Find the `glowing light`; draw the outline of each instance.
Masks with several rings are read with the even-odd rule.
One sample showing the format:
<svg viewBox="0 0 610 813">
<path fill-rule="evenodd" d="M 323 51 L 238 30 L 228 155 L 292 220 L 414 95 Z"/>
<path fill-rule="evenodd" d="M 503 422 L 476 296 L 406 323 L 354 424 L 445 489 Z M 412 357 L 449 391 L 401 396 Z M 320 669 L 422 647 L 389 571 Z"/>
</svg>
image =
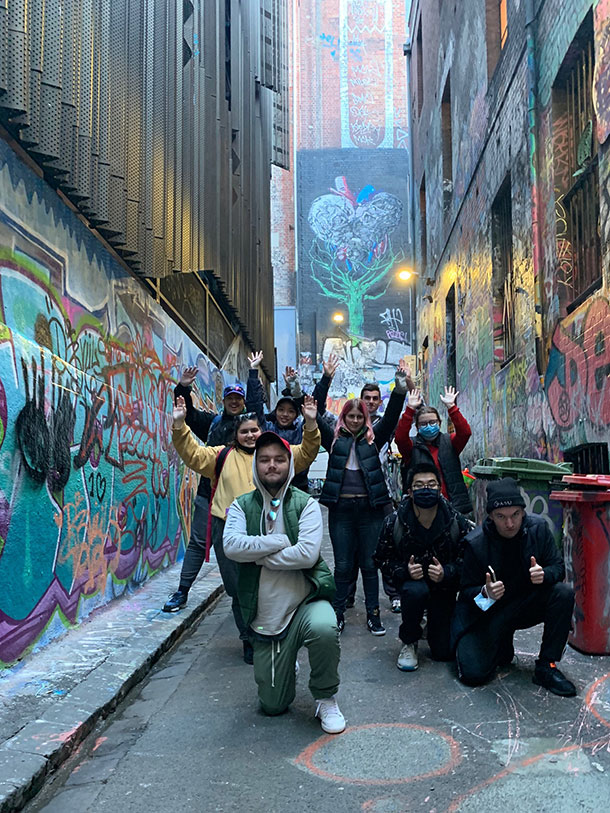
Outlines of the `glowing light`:
<svg viewBox="0 0 610 813">
<path fill-rule="evenodd" d="M 412 276 L 413 276 L 414 272 L 408 269 L 401 269 L 398 273 L 397 275 L 398 279 L 404 282 L 408 281 Z"/>
<path fill-rule="evenodd" d="M 339 312 L 335 312 L 332 316 L 332 321 L 338 324 L 339 324 L 343 323 L 345 318 L 343 313 Z"/>
</svg>

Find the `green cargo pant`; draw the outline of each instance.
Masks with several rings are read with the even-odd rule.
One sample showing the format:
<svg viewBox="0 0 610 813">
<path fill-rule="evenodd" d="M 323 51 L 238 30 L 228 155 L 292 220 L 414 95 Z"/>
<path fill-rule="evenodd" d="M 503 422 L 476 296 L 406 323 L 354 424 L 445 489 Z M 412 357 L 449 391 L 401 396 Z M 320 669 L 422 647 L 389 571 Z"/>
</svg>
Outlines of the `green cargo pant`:
<svg viewBox="0 0 610 813">
<path fill-rule="evenodd" d="M 252 641 L 254 652 L 254 672 L 262 710 L 269 715 L 282 714 L 295 698 L 295 665 L 298 651 L 302 645 L 307 647 L 311 669 L 309 687 L 314 699 L 329 698 L 335 694 L 339 686 L 338 664 L 340 657 L 339 633 L 336 622 L 336 616 L 331 604 L 326 601 L 314 601 L 310 603 L 301 603 L 291 621 L 286 638 L 280 641 Z"/>
</svg>

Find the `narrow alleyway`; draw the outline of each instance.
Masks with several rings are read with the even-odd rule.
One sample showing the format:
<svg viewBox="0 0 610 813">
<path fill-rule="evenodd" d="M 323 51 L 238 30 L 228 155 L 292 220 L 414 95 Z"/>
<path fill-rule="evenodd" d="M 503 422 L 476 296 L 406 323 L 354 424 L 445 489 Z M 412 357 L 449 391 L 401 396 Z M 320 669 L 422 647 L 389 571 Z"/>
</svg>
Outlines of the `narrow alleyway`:
<svg viewBox="0 0 610 813">
<path fill-rule="evenodd" d="M 297 698 L 290 711 L 280 718 L 267 718 L 258 711 L 252 669 L 243 663 L 227 598 L 223 598 L 209 615 L 162 659 L 150 675 L 85 743 L 27 810 L 48 813 L 195 811 L 265 811 L 369 811 L 384 813 L 492 810 L 563 811 L 597 811 L 606 809 L 610 790 L 610 658 L 585 657 L 569 649 L 562 664 L 580 689 L 576 699 L 555 698 L 530 682 L 541 628 L 517 634 L 518 664 L 504 671 L 489 685 L 475 690 L 462 687 L 450 666 L 431 662 L 422 643 L 419 671 L 408 675 L 396 669 L 398 616 L 384 613 L 388 634 L 374 639 L 366 629 L 361 596 L 355 609 L 348 611 L 342 642 L 342 685 L 339 698 L 349 726 L 344 734 L 335 737 L 322 735 L 307 687 L 307 654 L 301 651 Z"/>
</svg>

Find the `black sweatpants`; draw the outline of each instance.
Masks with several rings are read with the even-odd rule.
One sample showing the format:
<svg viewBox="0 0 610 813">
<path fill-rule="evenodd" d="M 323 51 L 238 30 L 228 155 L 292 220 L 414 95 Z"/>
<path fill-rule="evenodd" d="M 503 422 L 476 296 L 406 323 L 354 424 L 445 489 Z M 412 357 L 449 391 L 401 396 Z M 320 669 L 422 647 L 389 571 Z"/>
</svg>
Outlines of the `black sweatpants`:
<svg viewBox="0 0 610 813">
<path fill-rule="evenodd" d="M 479 685 L 490 679 L 499 662 L 501 654 L 512 641 L 514 632 L 519 629 L 526 629 L 544 622 L 544 628 L 539 660 L 545 662 L 560 661 L 570 631 L 574 599 L 574 593 L 571 587 L 563 582 L 552 585 L 535 585 L 530 592 L 511 598 L 503 598 L 458 640 L 456 656 L 460 680 L 470 685 Z"/>
<path fill-rule="evenodd" d="M 433 660 L 452 660 L 452 652 L 450 642 L 450 623 L 456 600 L 456 591 L 430 585 L 423 579 L 405 581 L 400 592 L 402 621 L 399 630 L 399 638 L 405 644 L 413 644 L 421 638 L 422 631 L 421 626 L 424 610 L 427 610 L 427 638 Z"/>
</svg>

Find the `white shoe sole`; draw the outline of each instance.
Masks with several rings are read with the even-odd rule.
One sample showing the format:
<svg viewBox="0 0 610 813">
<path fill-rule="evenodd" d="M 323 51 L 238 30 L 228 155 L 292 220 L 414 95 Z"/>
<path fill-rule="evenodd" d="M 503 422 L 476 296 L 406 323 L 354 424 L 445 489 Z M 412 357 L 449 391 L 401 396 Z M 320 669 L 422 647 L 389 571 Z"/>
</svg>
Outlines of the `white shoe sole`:
<svg viewBox="0 0 610 813">
<path fill-rule="evenodd" d="M 412 672 L 418 669 L 418 665 L 412 666 L 402 666 L 398 664 L 397 663 L 397 667 L 400 671 L 407 672 Z"/>
</svg>

